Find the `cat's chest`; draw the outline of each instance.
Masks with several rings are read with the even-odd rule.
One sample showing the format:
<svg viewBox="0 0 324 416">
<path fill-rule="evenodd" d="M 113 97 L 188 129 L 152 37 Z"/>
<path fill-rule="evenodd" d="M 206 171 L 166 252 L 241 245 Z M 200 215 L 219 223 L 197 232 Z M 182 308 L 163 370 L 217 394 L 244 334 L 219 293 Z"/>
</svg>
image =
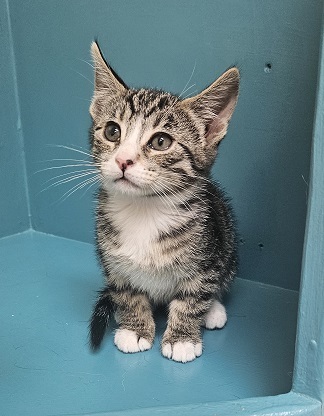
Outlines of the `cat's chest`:
<svg viewBox="0 0 324 416">
<path fill-rule="evenodd" d="M 184 241 L 181 237 L 181 230 L 188 221 L 193 220 L 194 213 L 176 206 L 176 201 L 168 200 L 168 203 L 161 201 L 157 198 L 128 201 L 110 199 L 109 203 L 101 206 L 100 212 L 104 214 L 99 221 L 98 240 L 104 262 L 109 265 L 110 278 L 120 282 L 127 282 L 132 287 L 148 293 L 151 299 L 157 303 L 167 301 L 172 298 L 180 281 L 192 272 L 192 255 L 197 251 L 197 233 L 190 228 L 185 234 L 188 238 Z"/>
<path fill-rule="evenodd" d="M 116 232 L 116 244 L 110 248 L 110 254 L 125 260 L 129 260 L 140 267 L 145 268 L 152 266 L 158 268 L 163 268 L 169 261 L 168 257 L 161 251 L 160 237 L 162 234 L 170 232 L 170 230 L 181 226 L 183 219 L 178 212 L 156 199 L 152 198 L 144 201 L 137 200 L 129 202 L 121 201 L 116 201 L 108 207 L 108 212 L 109 218 Z"/>
</svg>

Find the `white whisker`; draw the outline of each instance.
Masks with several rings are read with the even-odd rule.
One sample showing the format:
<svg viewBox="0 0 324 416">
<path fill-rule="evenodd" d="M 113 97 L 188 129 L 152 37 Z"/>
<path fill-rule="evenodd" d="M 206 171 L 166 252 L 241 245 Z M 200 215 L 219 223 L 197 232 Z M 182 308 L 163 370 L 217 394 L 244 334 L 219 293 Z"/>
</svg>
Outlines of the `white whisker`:
<svg viewBox="0 0 324 416">
<path fill-rule="evenodd" d="M 194 184 L 190 184 L 189 186 L 185 186 L 181 184 L 175 182 L 173 185 L 177 188 L 184 191 L 190 195 L 188 196 L 192 196 L 198 199 L 204 206 L 208 207 L 208 204 L 201 197 L 198 192 L 192 192 L 191 193 L 190 188 L 194 188 L 201 192 L 202 188 Z M 160 176 L 159 180 L 162 186 L 163 186 L 167 189 L 170 185 L 170 182 L 165 179 L 163 183 L 163 178 L 161 178 Z M 214 196 L 214 194 L 208 191 L 204 187 L 204 192 Z M 206 178 L 198 178 L 200 179 L 204 179 L 207 183 L 211 183 L 212 185 L 212 182 Z M 188 207 L 189 207 L 187 203 L 186 204 L 184 200 L 179 200 L 179 201 Z M 174 196 L 180 198 L 180 196 L 175 193 L 173 193 Z M 191 208 L 190 206 L 190 211 L 193 212 Z M 171 192 L 171 190 L 168 191 Z"/>
<path fill-rule="evenodd" d="M 35 172 L 33 173 L 35 174 L 49 170 L 56 169 L 68 168 L 73 167 L 93 167 L 93 164 L 86 164 L 82 163 L 84 164 L 74 164 L 58 166 L 55 166 L 42 169 Z"/>
<path fill-rule="evenodd" d="M 89 159 L 88 160 L 82 159 L 64 158 L 54 158 L 56 159 L 51 159 L 40 161 L 40 163 L 47 163 L 55 161 L 69 161 L 78 162 L 91 163 L 95 164 Z"/>
<path fill-rule="evenodd" d="M 70 172 L 58 175 L 55 176 L 51 178 L 46 181 L 45 180 L 45 184 L 50 182 L 54 180 L 62 177 L 66 177 L 72 175 L 85 172 L 89 172 L 98 173 L 98 170 L 94 169 L 93 170 L 87 169 L 83 169 L 81 170 L 77 170 Z"/>
<path fill-rule="evenodd" d="M 71 146 L 59 145 L 50 144 L 46 146 L 55 147 L 62 148 L 73 151 L 83 154 L 90 157 L 93 157 L 93 155 L 88 152 L 70 147 Z"/>
<path fill-rule="evenodd" d="M 67 183 L 77 179 L 79 179 L 86 176 L 97 174 L 96 170 L 91 172 L 88 172 L 75 175 L 71 176 L 72 177 L 65 178 L 51 184 L 42 190 L 41 192 L 43 192 L 53 187 L 59 186 L 59 185 Z"/>
<path fill-rule="evenodd" d="M 187 90 L 187 88 L 189 84 L 190 83 L 195 71 L 197 63 L 197 62 L 196 60 L 192 71 L 188 81 L 187 82 L 184 88 L 180 94 L 179 93 L 179 98 L 187 91 L 191 88 L 190 86 Z M 195 84 L 192 85 L 195 86 Z"/>
<path fill-rule="evenodd" d="M 88 186 L 85 191 L 81 196 L 80 198 L 83 198 L 85 194 L 89 191 L 91 187 L 98 183 L 99 183 L 100 179 L 98 177 L 98 181 L 95 181 L 89 185 Z"/>
<path fill-rule="evenodd" d="M 91 65 L 93 64 L 85 60 L 78 58 L 76 59 L 78 60 L 85 63 L 91 67 L 93 69 L 95 69 L 94 65 Z"/>
<path fill-rule="evenodd" d="M 190 89 L 196 85 L 197 84 L 193 84 L 189 87 L 188 88 L 189 83 L 190 83 L 195 71 L 197 62 L 195 60 L 195 63 L 192 71 L 188 81 L 187 82 L 185 86 L 179 95 L 178 94 L 178 99 L 174 101 L 174 103 L 170 105 L 169 109 L 167 110 L 161 119 L 161 122 L 165 120 L 166 118 L 178 103 L 180 99 L 180 101 L 186 98 L 192 94 L 193 93 L 188 94 L 186 97 L 182 97 L 182 95 L 189 91 Z"/>
<path fill-rule="evenodd" d="M 163 178 L 159 178 L 159 179 L 158 183 L 170 193 L 177 201 L 185 206 L 188 212 L 194 212 L 188 204 L 187 201 L 178 194 L 168 186 L 169 182 L 167 182 L 168 184 L 165 183 L 165 181 L 161 180 Z M 183 190 L 187 190 L 187 188 L 182 187 L 178 187 Z"/>
<path fill-rule="evenodd" d="M 198 92 L 198 91 L 196 88 L 195 90 L 182 97 L 183 101 L 184 100 L 187 98 L 188 98 Z"/>
<path fill-rule="evenodd" d="M 179 98 L 184 99 L 185 99 L 184 93 L 185 94 L 192 88 L 196 86 L 196 84 L 193 84 L 191 85 L 182 92 L 180 96 L 179 94 Z M 194 93 L 192 92 L 191 91 L 188 95 L 188 96 Z"/>
<path fill-rule="evenodd" d="M 94 83 L 84 75 L 81 73 L 72 68 L 69 68 L 69 69 L 79 75 L 83 78 L 89 82 L 90 82 L 90 84 L 94 86 Z"/>
<path fill-rule="evenodd" d="M 91 104 L 92 100 L 92 99 L 81 97 L 74 95 L 74 99 L 75 98 L 79 100 L 85 101 L 89 104 Z"/>
<path fill-rule="evenodd" d="M 176 211 L 177 213 L 180 217 L 180 213 L 177 207 L 174 203 L 172 199 L 165 193 L 163 189 L 158 189 L 158 190 L 160 197 L 162 193 L 162 195 L 164 200 L 167 204 L 167 200 L 169 203 L 166 205 L 168 205 L 170 209 L 171 207 L 171 211 L 173 211 L 172 206 Z M 159 184 L 159 180 L 154 184 Z M 162 185 L 165 189 L 166 187 Z M 157 191 L 157 190 L 155 187 L 154 189 Z M 172 193 L 171 191 L 170 193 Z"/>
<path fill-rule="evenodd" d="M 151 188 L 155 194 L 159 197 L 161 201 L 167 205 L 171 212 L 173 209 L 165 194 L 159 190 L 159 191 L 151 185 Z"/>
<path fill-rule="evenodd" d="M 75 192 L 93 182 L 99 181 L 99 179 L 98 177 L 94 177 L 81 182 L 81 183 L 74 186 L 68 191 L 61 196 L 61 197 L 57 202 L 57 203 L 61 203 L 63 202 Z"/>
</svg>

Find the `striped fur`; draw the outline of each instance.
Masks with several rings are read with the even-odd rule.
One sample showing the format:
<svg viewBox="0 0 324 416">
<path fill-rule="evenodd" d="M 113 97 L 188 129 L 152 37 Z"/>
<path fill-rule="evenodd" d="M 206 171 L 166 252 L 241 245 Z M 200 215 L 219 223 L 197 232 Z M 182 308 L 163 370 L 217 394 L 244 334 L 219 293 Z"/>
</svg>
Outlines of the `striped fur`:
<svg viewBox="0 0 324 416">
<path fill-rule="evenodd" d="M 115 336 L 115 345 L 124 352 L 142 351 L 151 347 L 154 339 L 155 328 L 152 312 L 154 305 L 166 303 L 169 307 L 168 323 L 162 342 L 162 355 L 177 361 L 190 361 L 202 353 L 201 326 L 205 324 L 209 328 L 223 326 L 226 321 L 226 313 L 219 301 L 235 276 L 237 264 L 235 229 L 228 200 L 219 186 L 211 181 L 209 174 L 219 143 L 226 133 L 238 96 L 239 74 L 237 68 L 232 68 L 196 97 L 185 99 L 160 91 L 145 89 L 129 89 L 105 62 L 97 45 L 93 43 L 92 50 L 95 66 L 95 91 L 90 110 L 93 120 L 90 137 L 93 157 L 100 164 L 101 182 L 97 211 L 97 249 L 106 279 L 106 287 L 100 295 L 92 316 L 90 327 L 92 346 L 96 349 L 100 345 L 111 304 L 120 327 Z M 152 147 L 152 139 L 158 132 L 172 138 L 171 146 L 163 150 Z M 116 122 L 120 129 L 120 138 L 116 141 L 107 140 L 106 127 L 108 122 Z"/>
</svg>

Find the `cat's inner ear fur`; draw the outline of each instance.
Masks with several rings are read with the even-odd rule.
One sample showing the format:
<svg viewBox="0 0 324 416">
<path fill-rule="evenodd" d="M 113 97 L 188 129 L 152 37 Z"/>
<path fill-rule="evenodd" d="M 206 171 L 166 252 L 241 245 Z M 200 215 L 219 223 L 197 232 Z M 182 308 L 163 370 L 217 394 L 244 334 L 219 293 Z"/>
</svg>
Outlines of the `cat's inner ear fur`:
<svg viewBox="0 0 324 416">
<path fill-rule="evenodd" d="M 93 42 L 91 46 L 91 51 L 94 64 L 95 74 L 95 93 L 103 92 L 109 96 L 116 96 L 122 94 L 128 88 L 122 80 L 116 73 L 107 63 L 105 60 L 97 43 Z"/>
<path fill-rule="evenodd" d="M 240 76 L 237 68 L 233 67 L 224 73 L 213 83 L 199 94 L 193 97 L 188 98 L 182 101 L 182 105 L 205 123 L 205 131 L 206 145 L 207 147 L 216 148 L 219 143 L 225 135 L 227 131 L 228 125 L 236 105 L 238 97 Z"/>
</svg>

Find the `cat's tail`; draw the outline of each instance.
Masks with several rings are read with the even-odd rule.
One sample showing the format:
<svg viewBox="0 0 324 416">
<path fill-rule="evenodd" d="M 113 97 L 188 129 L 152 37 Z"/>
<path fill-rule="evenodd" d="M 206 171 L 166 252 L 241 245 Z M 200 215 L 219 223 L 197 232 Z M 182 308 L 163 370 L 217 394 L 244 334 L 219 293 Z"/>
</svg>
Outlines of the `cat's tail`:
<svg viewBox="0 0 324 416">
<path fill-rule="evenodd" d="M 109 291 L 108 286 L 99 292 L 99 296 L 94 308 L 91 318 L 89 326 L 89 331 L 90 345 L 93 351 L 98 349 L 104 337 L 106 329 L 108 325 L 110 317 L 113 311 L 113 308 Z"/>
</svg>

